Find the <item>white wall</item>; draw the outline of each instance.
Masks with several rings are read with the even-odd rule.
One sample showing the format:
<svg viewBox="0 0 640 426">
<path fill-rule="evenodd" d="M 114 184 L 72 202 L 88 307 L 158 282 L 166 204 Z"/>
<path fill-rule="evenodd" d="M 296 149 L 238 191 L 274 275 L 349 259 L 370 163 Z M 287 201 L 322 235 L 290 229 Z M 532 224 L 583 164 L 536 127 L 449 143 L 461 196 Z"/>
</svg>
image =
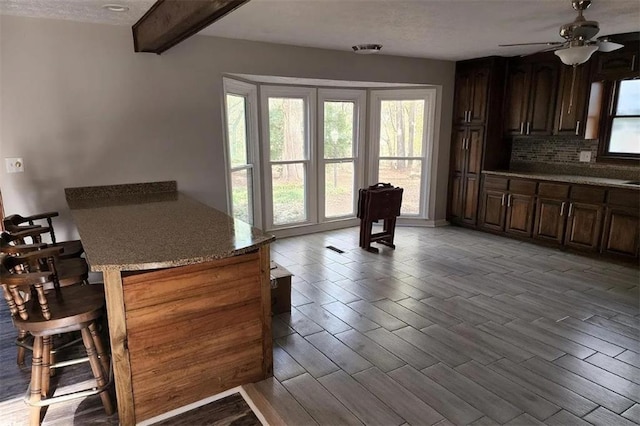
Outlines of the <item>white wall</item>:
<svg viewBox="0 0 640 426">
<path fill-rule="evenodd" d="M 64 197 L 64 187 L 170 180 L 177 180 L 179 189 L 205 203 L 222 210 L 226 209 L 221 112 L 222 73 L 239 73 L 327 79 L 442 85 L 443 95 L 437 161 L 436 220 L 445 218 L 454 73 L 454 62 L 383 56 L 361 56 L 351 53 L 197 36 L 191 38 L 161 55 L 133 53 L 131 28 L 61 21 L 0 16 L 0 157 L 1 161 L 0 182 L 6 214 L 28 214 L 52 210 L 61 211 L 60 238 L 75 236 Z M 6 174 L 3 158 L 14 156 L 24 158 L 25 172 L 21 174 Z"/>
</svg>

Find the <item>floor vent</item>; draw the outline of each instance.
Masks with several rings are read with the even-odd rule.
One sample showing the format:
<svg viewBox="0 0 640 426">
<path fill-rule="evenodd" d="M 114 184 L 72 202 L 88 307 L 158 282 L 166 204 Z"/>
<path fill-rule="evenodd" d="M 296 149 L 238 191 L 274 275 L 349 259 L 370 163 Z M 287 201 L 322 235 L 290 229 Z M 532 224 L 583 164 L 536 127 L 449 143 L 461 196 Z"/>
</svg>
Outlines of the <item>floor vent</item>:
<svg viewBox="0 0 640 426">
<path fill-rule="evenodd" d="M 345 253 L 344 251 L 335 247 L 330 245 L 331 246 L 326 246 L 326 248 L 327 248 L 334 251 L 338 253 Z"/>
</svg>

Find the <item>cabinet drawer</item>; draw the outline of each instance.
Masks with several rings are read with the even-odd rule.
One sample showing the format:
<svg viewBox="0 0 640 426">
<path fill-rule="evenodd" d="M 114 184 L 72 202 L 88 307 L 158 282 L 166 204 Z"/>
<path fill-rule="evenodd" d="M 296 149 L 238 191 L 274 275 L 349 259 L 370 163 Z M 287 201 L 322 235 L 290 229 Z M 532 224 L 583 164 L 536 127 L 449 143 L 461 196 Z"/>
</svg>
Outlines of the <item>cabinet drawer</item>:
<svg viewBox="0 0 640 426">
<path fill-rule="evenodd" d="M 484 188 L 489 189 L 503 190 L 507 190 L 509 180 L 506 178 L 491 176 L 485 176 L 484 183 Z"/>
<path fill-rule="evenodd" d="M 640 208 L 640 191 L 636 190 L 612 189 L 609 191 L 608 204 L 613 205 Z"/>
<path fill-rule="evenodd" d="M 560 199 L 568 198 L 570 185 L 564 184 L 542 182 L 539 184 L 538 195 L 544 197 Z"/>
<path fill-rule="evenodd" d="M 515 179 L 511 179 L 509 183 L 509 188 L 510 192 L 515 194 L 530 195 L 535 195 L 536 191 L 537 182 L 533 181 Z"/>
<path fill-rule="evenodd" d="M 572 186 L 571 193 L 571 201 L 577 201 L 595 203 L 603 203 L 605 199 L 605 189 L 603 188 L 594 187 Z"/>
</svg>

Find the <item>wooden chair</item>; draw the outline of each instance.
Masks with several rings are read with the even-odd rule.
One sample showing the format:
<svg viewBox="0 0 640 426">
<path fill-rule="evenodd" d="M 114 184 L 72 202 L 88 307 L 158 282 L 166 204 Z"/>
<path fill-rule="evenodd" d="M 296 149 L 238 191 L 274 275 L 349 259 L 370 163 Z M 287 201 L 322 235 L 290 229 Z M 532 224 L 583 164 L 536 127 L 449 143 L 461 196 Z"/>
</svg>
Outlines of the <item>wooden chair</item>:
<svg viewBox="0 0 640 426">
<path fill-rule="evenodd" d="M 402 200 L 403 188 L 395 187 L 389 184 L 379 183 L 364 189 L 360 189 L 359 193 L 358 210 L 357 217 L 361 219 L 360 228 L 360 237 L 359 241 L 360 247 L 372 252 L 377 253 L 378 249 L 370 246 L 373 241 L 390 247 L 395 249 L 394 240 L 395 233 L 396 219 L 400 214 Z M 373 222 L 378 222 L 379 220 L 383 220 L 383 232 L 372 234 Z"/>
<path fill-rule="evenodd" d="M 12 234 L 19 233 L 24 231 L 41 229 L 40 234 L 49 233 L 51 241 L 51 246 L 62 247 L 64 251 L 61 257 L 64 258 L 80 257 L 84 251 L 80 240 L 74 240 L 61 242 L 57 242 L 52 222 L 52 218 L 58 216 L 58 212 L 49 212 L 25 217 L 16 214 L 5 217 L 3 223 L 6 231 Z M 47 226 L 45 227 L 33 223 L 38 220 L 47 220 Z M 33 243 L 42 242 L 40 235 L 32 237 L 38 240 Z"/>
<path fill-rule="evenodd" d="M 14 244 L 16 241 L 24 243 L 23 239 L 16 238 L 6 233 L 0 234 L 0 252 L 7 255 L 14 256 L 20 256 L 25 262 L 25 267 L 27 271 L 35 272 L 50 271 L 56 274 L 60 286 L 64 287 L 79 284 L 88 284 L 88 266 L 85 260 L 81 258 L 63 259 L 59 258 L 62 247 L 47 248 L 46 244 L 42 243 L 34 244 Z M 16 361 L 19 367 L 23 368 L 25 364 L 25 349 L 33 350 L 32 346 L 28 344 L 28 333 L 26 330 L 18 329 L 18 336 L 16 340 L 16 344 L 18 348 Z M 49 282 L 46 289 L 50 289 L 52 285 Z M 46 262 L 42 259 L 50 259 L 50 262 Z M 22 231 L 28 233 L 32 231 Z"/>
<path fill-rule="evenodd" d="M 111 382 L 110 360 L 99 336 L 96 324 L 103 313 L 105 305 L 103 287 L 98 285 L 88 285 L 61 287 L 56 275 L 52 271 L 34 272 L 24 272 L 30 268 L 29 262 L 19 256 L 4 256 L 1 261 L 0 276 L 4 297 L 9 306 L 14 324 L 18 329 L 27 331 L 34 336 L 33 353 L 30 384 L 24 401 L 30 406 L 29 425 L 40 425 L 41 407 L 79 397 L 100 394 L 105 411 L 110 416 L 114 411 L 110 396 L 106 391 Z M 51 361 L 52 336 L 80 330 L 87 355 L 86 359 L 76 361 L 89 361 L 97 386 L 88 389 L 52 397 L 50 390 L 50 369 L 61 366 Z M 24 294 L 32 294 L 28 301 Z M 50 263 L 48 257 L 44 263 Z"/>
</svg>

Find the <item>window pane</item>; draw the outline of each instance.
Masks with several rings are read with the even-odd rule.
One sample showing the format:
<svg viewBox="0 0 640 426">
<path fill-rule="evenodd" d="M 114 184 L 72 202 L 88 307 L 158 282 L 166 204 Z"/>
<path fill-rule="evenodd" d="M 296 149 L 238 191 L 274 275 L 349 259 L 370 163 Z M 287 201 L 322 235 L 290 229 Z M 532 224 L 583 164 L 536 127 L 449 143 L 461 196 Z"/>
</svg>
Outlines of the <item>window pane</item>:
<svg viewBox="0 0 640 426">
<path fill-rule="evenodd" d="M 404 189 L 403 193 L 401 215 L 418 215 L 420 212 L 420 190 L 422 167 L 422 160 L 379 160 L 379 182 L 390 183 L 396 187 L 400 187 Z"/>
<path fill-rule="evenodd" d="M 306 198 L 305 194 L 306 172 L 304 164 L 281 164 L 272 166 L 273 213 L 273 223 L 276 225 L 303 222 L 307 220 L 306 209 Z"/>
<path fill-rule="evenodd" d="M 302 160 L 306 159 L 305 139 L 305 115 L 304 100 L 299 98 L 269 98 L 269 124 L 270 146 L 270 157 L 271 161 L 289 160 Z"/>
<path fill-rule="evenodd" d="M 354 113 L 354 103 L 341 101 L 324 101 L 324 158 L 330 159 L 335 158 L 348 158 L 353 157 L 353 135 Z"/>
<path fill-rule="evenodd" d="M 354 216 L 354 162 L 348 163 L 331 163 L 325 165 L 325 215 L 327 218 L 345 216 Z"/>
<path fill-rule="evenodd" d="M 227 120 L 229 144 L 229 150 L 231 167 L 247 164 L 247 132 L 246 109 L 246 99 L 242 96 L 227 94 Z"/>
<path fill-rule="evenodd" d="M 616 115 L 640 115 L 640 80 L 624 80 L 620 82 L 617 105 L 617 111 Z"/>
<path fill-rule="evenodd" d="M 380 140 L 380 157 L 418 157 L 422 156 L 424 118 L 424 100 L 382 100 L 381 105 Z"/>
<path fill-rule="evenodd" d="M 253 205 L 252 198 L 253 198 L 251 185 L 252 179 L 252 172 L 249 168 L 244 170 L 239 170 L 231 173 L 232 201 L 232 210 L 234 218 L 239 219 L 253 225 L 252 207 Z"/>
<path fill-rule="evenodd" d="M 612 125 L 609 152 L 616 153 L 625 153 L 640 154 L 640 118 L 614 118 Z"/>
</svg>

